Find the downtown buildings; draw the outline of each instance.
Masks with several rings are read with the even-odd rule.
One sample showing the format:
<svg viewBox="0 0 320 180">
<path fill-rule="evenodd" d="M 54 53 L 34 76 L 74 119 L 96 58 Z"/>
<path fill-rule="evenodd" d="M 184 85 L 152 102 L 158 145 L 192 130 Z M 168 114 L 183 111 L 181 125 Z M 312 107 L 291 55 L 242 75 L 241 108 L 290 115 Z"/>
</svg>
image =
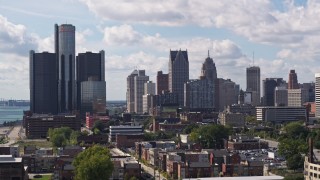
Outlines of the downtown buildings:
<svg viewBox="0 0 320 180">
<path fill-rule="evenodd" d="M 68 24 L 56 25 L 54 27 L 55 53 L 50 53 L 46 52 L 40 53 L 36 53 L 31 49 L 30 54 L 30 112 L 25 114 L 25 120 L 24 124 L 30 126 L 31 131 L 26 133 L 28 137 L 43 137 L 47 133 L 37 133 L 35 129 L 45 129 L 67 125 L 61 122 L 67 121 L 69 116 L 75 117 L 71 121 L 77 121 L 76 125 L 69 126 L 75 130 L 80 130 L 80 117 L 84 120 L 86 113 L 106 113 L 106 91 L 104 50 L 97 53 L 88 52 L 84 53 L 79 53 L 77 57 L 75 51 L 75 26 Z M 52 120 L 59 119 L 59 121 L 47 123 L 34 123 L 39 116 L 41 120 Z"/>
<path fill-rule="evenodd" d="M 40 53 L 36 53 L 31 50 L 30 53 L 30 88 L 31 112 L 42 114 L 48 113 L 52 114 L 63 113 L 71 113 L 78 110 L 83 114 L 87 112 L 92 112 L 97 103 L 102 105 L 104 110 L 97 110 L 105 112 L 106 91 L 105 74 L 105 69 L 104 50 L 97 53 L 88 52 L 84 53 L 79 53 L 77 58 L 75 54 L 75 26 L 68 24 L 63 24 L 59 26 L 55 24 L 55 53 L 50 53 L 46 52 Z"/>
</svg>

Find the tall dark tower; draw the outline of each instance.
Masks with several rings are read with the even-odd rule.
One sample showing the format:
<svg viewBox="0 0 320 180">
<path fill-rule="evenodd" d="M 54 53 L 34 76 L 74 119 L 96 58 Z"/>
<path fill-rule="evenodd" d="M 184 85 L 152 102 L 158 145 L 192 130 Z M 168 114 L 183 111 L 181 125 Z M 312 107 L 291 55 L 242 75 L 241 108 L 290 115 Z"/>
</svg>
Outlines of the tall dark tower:
<svg viewBox="0 0 320 180">
<path fill-rule="evenodd" d="M 31 49 L 29 58 L 30 62 L 30 71 L 29 69 L 30 77 L 29 75 L 30 81 L 30 108 L 31 112 L 41 114 L 58 114 L 58 90 L 57 86 L 58 82 L 58 77 L 57 68 L 58 66 L 55 53 L 50 53 L 46 52 L 40 53 L 36 53 Z"/>
<path fill-rule="evenodd" d="M 299 89 L 299 83 L 298 85 L 297 75 L 295 71 L 296 70 L 290 70 L 288 82 L 288 89 Z"/>
<path fill-rule="evenodd" d="M 87 52 L 85 53 L 79 53 L 76 59 L 76 63 L 77 91 L 77 106 L 83 116 L 87 112 L 94 112 L 93 106 L 95 102 L 99 102 L 101 106 L 99 107 L 105 107 L 106 103 L 106 93 L 105 70 L 105 55 L 103 50 L 98 53 Z"/>
<path fill-rule="evenodd" d="M 251 66 L 253 67 L 249 67 L 246 69 L 246 73 L 247 87 L 246 91 L 252 92 L 252 104 L 255 105 L 255 106 L 260 104 L 260 68 L 257 66 Z"/>
<path fill-rule="evenodd" d="M 176 51 L 171 51 L 170 49 L 169 70 L 169 91 L 173 93 L 177 93 L 178 95 L 178 101 L 180 106 L 184 106 L 184 83 L 186 83 L 189 79 L 189 67 L 188 56 L 187 51 L 180 51 L 182 50 Z"/>
<path fill-rule="evenodd" d="M 76 93 L 75 70 L 75 26 L 68 24 L 63 24 L 59 26 L 56 23 L 55 28 L 55 52 L 58 56 L 57 58 L 59 66 L 58 70 L 59 76 L 58 92 L 58 96 L 59 112 L 70 112 L 76 108 Z"/>
<path fill-rule="evenodd" d="M 214 83 L 214 82 L 217 78 L 217 73 L 215 64 L 209 54 L 209 50 L 208 52 L 208 56 L 205 60 L 205 61 L 202 66 L 201 73 L 201 78 L 206 78 L 209 82 Z"/>
</svg>

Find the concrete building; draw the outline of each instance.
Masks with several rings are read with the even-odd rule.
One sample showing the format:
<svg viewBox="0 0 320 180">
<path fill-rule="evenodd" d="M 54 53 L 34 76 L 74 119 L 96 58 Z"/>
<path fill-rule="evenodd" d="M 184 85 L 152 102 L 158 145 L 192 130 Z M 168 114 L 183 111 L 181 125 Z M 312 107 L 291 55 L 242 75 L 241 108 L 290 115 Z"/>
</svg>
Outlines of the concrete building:
<svg viewBox="0 0 320 180">
<path fill-rule="evenodd" d="M 87 52 L 85 53 L 79 53 L 76 59 L 77 64 L 76 66 L 77 88 L 77 107 L 83 118 L 87 112 L 92 113 L 102 112 L 105 113 L 106 99 L 106 93 L 105 70 L 105 55 L 103 50 L 98 53 Z M 101 107 L 101 109 L 94 109 L 94 107 Z M 101 106 L 95 106 L 98 102 Z"/>
<path fill-rule="evenodd" d="M 144 94 L 144 84 L 149 80 L 149 76 L 146 76 L 145 74 L 145 70 L 139 70 L 138 73 L 138 75 L 134 77 L 134 91 L 135 95 L 134 108 L 134 112 L 138 114 L 142 114 L 143 112 L 143 97 L 142 97 Z"/>
<path fill-rule="evenodd" d="M 219 113 L 219 118 L 220 124 L 224 125 L 225 126 L 227 125 L 233 127 L 244 127 L 245 123 L 245 114 L 237 113 L 233 113 L 224 111 Z"/>
<path fill-rule="evenodd" d="M 169 79 L 168 81 L 169 75 L 167 74 L 163 74 L 163 72 L 162 71 L 158 71 L 157 74 L 157 92 L 158 96 L 160 94 L 162 94 L 162 92 L 166 92 L 169 91 L 168 85 L 169 81 L 168 83 Z"/>
<path fill-rule="evenodd" d="M 186 83 L 189 79 L 189 64 L 187 51 L 180 51 L 182 50 L 176 51 L 171 51 L 170 49 L 169 66 L 169 91 L 172 93 L 177 93 L 178 95 L 178 101 L 180 106 L 184 106 L 184 83 Z"/>
<path fill-rule="evenodd" d="M 256 110 L 255 107 L 250 104 L 234 104 L 232 105 L 228 105 L 226 109 L 226 111 L 233 113 L 239 113 L 247 115 L 254 115 L 256 114 Z"/>
<path fill-rule="evenodd" d="M 315 76 L 316 81 L 315 84 L 315 95 L 316 111 L 315 116 L 318 117 L 320 117 L 320 73 L 316 73 Z"/>
<path fill-rule="evenodd" d="M 132 113 L 135 112 L 135 99 L 134 82 L 134 77 L 137 76 L 138 76 L 138 70 L 134 70 L 127 78 L 127 90 L 126 95 L 127 105 L 127 109 L 128 113 Z"/>
<path fill-rule="evenodd" d="M 288 81 L 288 89 L 299 89 L 299 83 L 298 85 L 297 75 L 295 71 L 296 70 L 290 70 Z"/>
<path fill-rule="evenodd" d="M 246 91 L 251 92 L 252 92 L 252 105 L 255 106 L 259 105 L 260 103 L 260 68 L 257 66 L 251 66 L 253 67 L 249 67 L 246 69 L 246 73 L 247 87 Z"/>
<path fill-rule="evenodd" d="M 298 106 L 300 107 L 287 107 L 289 106 L 283 107 L 272 107 L 265 106 L 261 107 L 256 107 L 256 117 L 258 121 L 262 121 L 276 123 L 283 123 L 295 121 L 302 121 L 300 120 L 306 121 L 307 115 L 306 108 L 304 107 Z"/>
<path fill-rule="evenodd" d="M 152 81 L 148 81 L 144 83 L 144 94 L 148 94 L 155 95 L 156 94 L 155 87 L 155 83 L 152 82 Z"/>
<path fill-rule="evenodd" d="M 214 84 L 214 82 L 217 78 L 217 73 L 215 64 L 213 60 L 210 56 L 208 50 L 208 56 L 205 60 L 205 61 L 202 65 L 200 79 L 207 79 L 210 83 Z"/>
<path fill-rule="evenodd" d="M 79 117 L 75 115 L 63 115 L 65 114 L 58 115 L 38 114 L 33 114 L 32 116 L 28 116 L 24 117 L 24 120 L 26 124 L 25 128 L 27 129 L 25 130 L 27 138 L 46 138 L 49 128 L 69 127 L 72 129 L 76 131 L 80 131 L 81 126 L 81 122 Z"/>
<path fill-rule="evenodd" d="M 54 53 L 42 52 L 44 53 L 35 53 L 32 49 L 30 52 L 29 61 L 30 65 L 29 69 L 30 87 L 30 111 L 33 113 L 45 113 L 58 114 L 58 89 L 57 85 L 58 81 L 58 74 L 57 70 L 58 68 L 58 64 L 56 60 L 56 54 Z"/>
<path fill-rule="evenodd" d="M 109 129 L 110 129 L 109 136 L 109 142 L 115 142 L 116 140 L 116 135 L 139 135 L 143 133 L 143 127 L 141 126 L 110 126 Z"/>
<path fill-rule="evenodd" d="M 59 67 L 58 98 L 59 112 L 70 112 L 76 108 L 76 92 L 75 69 L 75 26 L 68 24 L 63 24 L 59 26 L 55 23 L 55 53 L 57 54 L 57 58 Z"/>
<path fill-rule="evenodd" d="M 226 80 L 221 78 L 217 78 L 215 82 L 215 105 L 216 111 L 222 111 L 229 105 L 236 104 L 237 102 L 238 96 L 240 91 L 239 86 L 229 79 Z"/>
<path fill-rule="evenodd" d="M 199 80 L 190 80 L 184 84 L 184 106 L 187 108 L 214 108 L 214 83 L 211 82 L 207 79 L 201 79 Z"/>
<path fill-rule="evenodd" d="M 274 106 L 275 100 L 274 102 L 275 88 L 278 86 L 282 86 L 287 83 L 281 78 L 265 78 L 267 79 L 263 80 L 263 105 L 266 106 Z"/>
<path fill-rule="evenodd" d="M 302 106 L 306 101 L 307 103 L 308 96 L 307 91 L 304 89 L 300 89 L 301 88 L 297 89 L 288 89 L 288 106 L 296 106 L 294 107 Z"/>
<path fill-rule="evenodd" d="M 279 86 L 275 88 L 274 102 L 274 106 L 288 106 L 288 90 L 283 86 Z"/>
<path fill-rule="evenodd" d="M 0 155 L 0 179 L 3 180 L 16 180 L 14 179 L 20 180 L 24 180 L 28 179 L 28 174 L 24 167 L 22 160 L 22 158 L 16 158 L 11 155 Z"/>
</svg>

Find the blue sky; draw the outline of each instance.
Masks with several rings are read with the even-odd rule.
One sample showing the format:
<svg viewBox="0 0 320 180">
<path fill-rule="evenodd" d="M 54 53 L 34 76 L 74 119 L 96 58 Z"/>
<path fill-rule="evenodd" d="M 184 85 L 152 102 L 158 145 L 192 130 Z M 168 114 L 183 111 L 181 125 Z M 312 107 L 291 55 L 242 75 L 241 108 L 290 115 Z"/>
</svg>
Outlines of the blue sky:
<svg viewBox="0 0 320 180">
<path fill-rule="evenodd" d="M 320 29 L 320 1 L 312 0 L 281 1 L 275 0 L 214 0 L 210 1 L 192 0 L 159 0 L 155 1 L 145 0 L 128 1 L 124 0 L 58 0 L 54 1 L 44 0 L 18 0 L 14 1 L 0 0 L 0 98 L 29 99 L 29 65 L 28 52 L 32 49 L 38 52 L 46 51 L 53 52 L 53 30 L 54 24 L 70 23 L 76 26 L 77 53 L 88 51 L 97 52 L 102 49 L 106 51 L 106 66 L 107 100 L 124 100 L 126 92 L 126 77 L 132 72 L 134 68 L 145 69 L 151 80 L 155 81 L 157 71 L 161 70 L 168 73 L 168 64 L 169 50 L 188 49 L 190 68 L 190 78 L 195 79 L 200 75 L 200 69 L 208 50 L 215 61 L 218 73 L 218 77 L 231 79 L 245 89 L 245 74 L 246 68 L 253 64 L 251 53 L 255 54 L 255 64 L 261 67 L 261 79 L 269 77 L 281 77 L 287 80 L 289 69 L 295 69 L 300 83 L 314 81 L 314 74 L 320 71 L 319 65 Z"/>
</svg>

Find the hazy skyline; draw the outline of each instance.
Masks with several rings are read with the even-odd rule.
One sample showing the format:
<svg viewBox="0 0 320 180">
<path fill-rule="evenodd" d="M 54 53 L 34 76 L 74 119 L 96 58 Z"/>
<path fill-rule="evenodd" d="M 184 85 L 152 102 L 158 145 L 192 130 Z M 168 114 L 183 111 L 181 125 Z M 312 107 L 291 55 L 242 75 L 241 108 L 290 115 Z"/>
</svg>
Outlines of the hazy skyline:
<svg viewBox="0 0 320 180">
<path fill-rule="evenodd" d="M 76 26 L 76 53 L 104 50 L 106 55 L 105 61 L 107 90 L 107 100 L 124 100 L 126 95 L 126 77 L 137 67 L 145 70 L 150 79 L 155 82 L 157 70 L 168 74 L 169 50 L 188 49 L 190 69 L 190 78 L 195 79 L 199 77 L 202 64 L 207 56 L 208 49 L 216 65 L 218 78 L 230 79 L 240 85 L 242 89 L 246 89 L 246 67 L 252 66 L 252 51 L 255 55 L 255 64 L 261 67 L 261 80 L 267 77 L 280 77 L 288 81 L 289 69 L 295 69 L 300 83 L 314 81 L 314 74 L 320 71 L 320 56 L 319 52 L 320 42 L 320 1 L 312 0 L 281 1 L 275 0 L 223 0 L 218 1 L 184 0 L 153 1 L 143 0 L 134 1 L 118 0 L 59 0 L 55 1 L 41 0 L 24 0 L 10 1 L 0 0 L 0 98 L 29 99 L 29 50 L 54 52 L 54 24 L 68 23 Z"/>
</svg>

